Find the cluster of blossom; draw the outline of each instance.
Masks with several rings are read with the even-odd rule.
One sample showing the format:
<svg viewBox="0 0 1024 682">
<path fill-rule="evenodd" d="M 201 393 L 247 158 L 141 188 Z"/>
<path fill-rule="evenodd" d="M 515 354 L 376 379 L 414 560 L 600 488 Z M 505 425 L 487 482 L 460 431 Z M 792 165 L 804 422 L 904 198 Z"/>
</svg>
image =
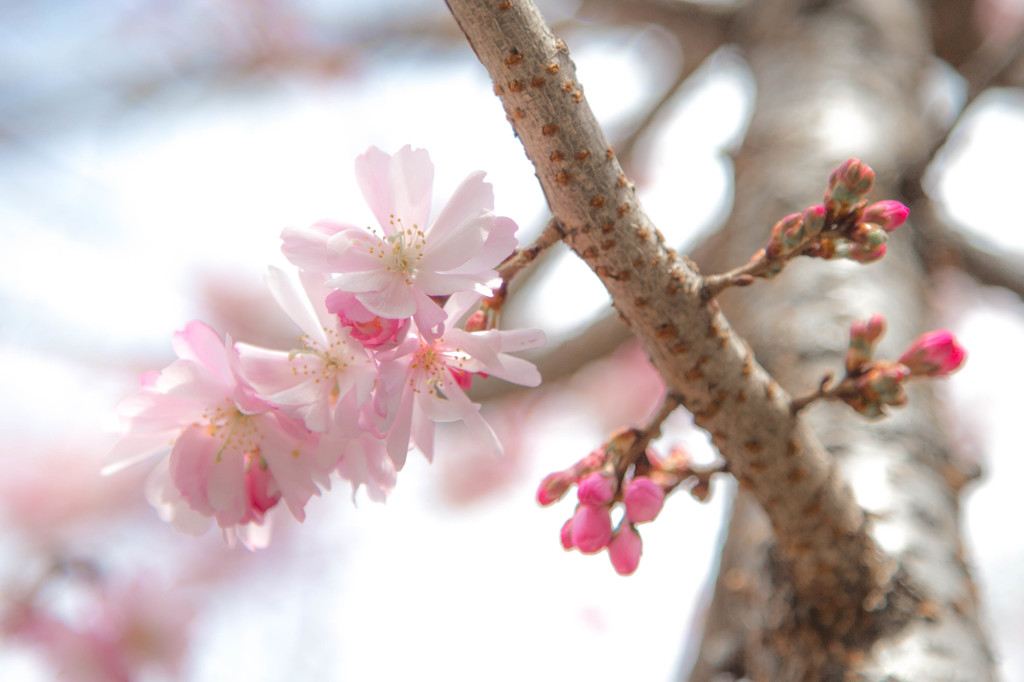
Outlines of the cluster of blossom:
<svg viewBox="0 0 1024 682">
<path fill-rule="evenodd" d="M 845 360 L 845 375 L 841 382 L 827 393 L 841 399 L 862 415 L 870 417 L 884 416 L 886 406 L 898 406 L 907 403 L 904 382 L 913 377 L 937 377 L 946 376 L 959 369 L 966 359 L 966 353 L 949 330 L 935 330 L 918 337 L 896 362 L 873 359 L 876 343 L 885 332 L 885 319 L 877 314 L 866 321 L 856 321 L 851 325 L 850 341 Z"/>
<path fill-rule="evenodd" d="M 660 458 L 650 449 L 646 450 L 641 463 L 621 473 L 622 463 L 638 439 L 639 433 L 631 429 L 620 432 L 603 445 L 567 469 L 551 473 L 542 480 L 537 492 L 538 503 L 547 506 L 559 501 L 575 484 L 578 502 L 573 514 L 562 527 L 560 535 L 563 548 L 568 551 L 575 548 L 585 554 L 595 554 L 606 548 L 614 570 L 621 575 L 630 575 L 637 569 L 642 552 L 642 541 L 636 525 L 653 521 L 660 513 L 666 496 L 687 479 L 698 478 L 690 493 L 699 499 L 706 499 L 709 492 L 708 476 L 702 476 L 692 469 L 689 457 L 685 450 L 676 447 L 668 457 Z M 612 514 L 619 502 L 622 508 L 621 518 L 613 530 Z"/>
<path fill-rule="evenodd" d="M 496 436 L 466 394 L 474 375 L 493 376 L 529 387 L 541 383 L 535 366 L 509 353 L 541 346 L 545 339 L 541 331 L 483 329 L 478 316 L 463 328 L 455 327 L 498 283 L 496 267 L 516 249 L 515 223 L 493 214 L 493 190 L 480 171 L 469 176 L 430 223 L 433 166 L 426 151 L 405 147 L 392 156 L 374 147 L 356 159 L 356 175 L 363 195 L 379 225 L 380 230 L 327 221 L 283 231 L 283 253 L 298 269 L 297 277 L 271 268 L 267 282 L 276 300 L 302 332 L 298 348 L 271 350 L 220 338 L 209 326 L 194 320 L 173 337 L 177 360 L 164 370 L 143 375 L 141 388 L 118 407 L 120 439 L 110 454 L 109 472 L 157 454 L 166 454 L 150 480 L 149 498 L 164 518 L 184 532 L 202 533 L 214 519 L 229 541 L 236 535 L 249 548 L 264 546 L 269 539 L 270 512 L 281 500 L 300 522 L 308 499 L 330 485 L 332 473 L 352 482 L 354 492 L 364 484 L 371 499 L 384 499 L 413 446 L 432 460 L 435 422 L 463 421 L 482 452 L 501 453 Z"/>
<path fill-rule="evenodd" d="M 830 176 L 823 204 L 809 207 L 805 211 L 785 216 L 774 225 L 766 249 L 757 256 L 765 261 L 766 267 L 763 276 L 771 276 L 780 272 L 788 260 L 799 255 L 829 259 L 846 258 L 862 263 L 874 262 L 884 256 L 889 233 L 896 229 L 906 221 L 910 209 L 898 201 L 881 201 L 868 205 L 864 198 L 872 188 L 874 181 L 874 171 L 857 159 L 850 159 L 834 170 Z"/>
<path fill-rule="evenodd" d="M 103 582 L 92 575 L 83 581 L 72 565 L 48 577 L 53 581 L 72 581 L 70 586 L 60 585 L 89 606 L 78 611 L 54 606 L 66 604 L 52 598 L 49 590 L 32 590 L 25 594 L 6 594 L 5 608 L 0 615 L 0 633 L 8 646 L 18 642 L 30 646 L 42 655 L 43 663 L 55 673 L 54 679 L 74 680 L 78 682 L 103 682 L 137 680 L 159 671 L 167 674 L 166 679 L 179 679 L 181 664 L 187 644 L 187 630 L 196 610 L 190 600 L 170 595 L 167 590 L 142 579 Z"/>
</svg>

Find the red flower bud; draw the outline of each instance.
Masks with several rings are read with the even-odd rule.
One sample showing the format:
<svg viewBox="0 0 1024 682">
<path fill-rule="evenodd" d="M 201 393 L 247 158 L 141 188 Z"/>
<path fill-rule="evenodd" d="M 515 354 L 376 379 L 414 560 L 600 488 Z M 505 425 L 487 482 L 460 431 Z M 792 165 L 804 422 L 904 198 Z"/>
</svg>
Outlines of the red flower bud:
<svg viewBox="0 0 1024 682">
<path fill-rule="evenodd" d="M 642 539 L 634 528 L 629 523 L 622 523 L 608 546 L 608 553 L 612 564 L 617 573 L 624 576 L 633 574 L 637 568 L 642 552 Z"/>
<path fill-rule="evenodd" d="M 871 168 L 857 159 L 849 159 L 832 172 L 825 195 L 825 205 L 834 215 L 841 216 L 847 213 L 866 196 L 873 186 L 874 178 L 874 173 Z"/>
<path fill-rule="evenodd" d="M 600 472 L 594 472 L 582 479 L 578 484 L 578 499 L 581 504 L 592 506 L 602 506 L 611 502 L 616 492 L 616 482 L 613 476 Z"/>
<path fill-rule="evenodd" d="M 608 507 L 602 506 L 598 507 L 586 505 L 580 505 L 571 521 L 570 535 L 572 544 L 585 554 L 593 554 L 606 547 L 611 539 L 612 532 L 610 512 Z"/>
<path fill-rule="evenodd" d="M 966 353 L 956 340 L 952 333 L 947 330 L 936 330 L 924 334 L 915 341 L 900 358 L 899 362 L 907 367 L 913 375 L 935 377 L 948 375 L 960 368 L 965 361 Z"/>
<path fill-rule="evenodd" d="M 663 489 L 648 477 L 637 477 L 628 484 L 625 490 L 623 499 L 626 511 L 626 517 L 634 523 L 642 523 L 654 520 L 660 512 L 664 504 L 665 494 Z"/>
<path fill-rule="evenodd" d="M 540 504 L 544 506 L 550 505 L 562 498 L 574 481 L 570 475 L 562 471 L 558 471 L 547 475 L 542 481 L 538 488 L 537 495 L 537 499 Z"/>
<path fill-rule="evenodd" d="M 572 523 L 573 519 L 571 516 L 563 525 L 560 532 L 560 540 L 563 547 L 567 552 L 575 547 L 572 538 Z"/>
<path fill-rule="evenodd" d="M 862 221 L 878 225 L 887 232 L 892 232 L 905 222 L 909 214 L 909 208 L 897 201 L 888 200 L 874 203 L 866 207 L 862 217 Z"/>
</svg>

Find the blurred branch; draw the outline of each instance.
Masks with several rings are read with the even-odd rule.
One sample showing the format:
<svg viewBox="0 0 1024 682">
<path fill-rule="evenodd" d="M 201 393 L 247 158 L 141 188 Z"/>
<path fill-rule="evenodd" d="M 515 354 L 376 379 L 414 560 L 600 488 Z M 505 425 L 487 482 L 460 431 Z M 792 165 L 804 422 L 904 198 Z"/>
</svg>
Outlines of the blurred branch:
<svg viewBox="0 0 1024 682">
<path fill-rule="evenodd" d="M 923 4 L 927 5 L 931 20 L 929 25 L 933 49 L 936 55 L 957 68 L 976 51 L 983 41 L 980 28 L 977 21 L 977 0 L 927 0 Z"/>
<path fill-rule="evenodd" d="M 986 40 L 964 64 L 960 66 L 959 71 L 968 84 L 967 102 L 964 108 L 971 103 L 987 88 L 1005 83 L 1020 62 L 1024 53 L 1024 29 L 1020 29 L 1010 41 Z"/>
<path fill-rule="evenodd" d="M 656 24 L 676 35 L 684 46 L 694 46 L 721 40 L 730 29 L 734 18 L 739 15 L 741 6 L 736 4 L 721 5 L 681 0 L 582 0 L 577 11 L 577 17 L 619 25 L 642 23 Z"/>
<path fill-rule="evenodd" d="M 655 24 L 673 34 L 683 51 L 683 63 L 677 68 L 676 76 L 657 101 L 631 126 L 632 132 L 614 145 L 623 168 L 630 169 L 636 144 L 649 130 L 667 104 L 671 102 L 692 73 L 714 52 L 728 42 L 733 29 L 733 20 L 738 11 L 736 7 L 712 5 L 674 0 L 583 0 L 577 13 L 577 17 L 616 25 L 646 23 Z"/>
<path fill-rule="evenodd" d="M 1002 42 L 989 41 L 982 45 L 961 67 L 961 73 L 967 83 L 967 95 L 964 103 L 954 118 L 935 138 L 927 149 L 915 162 L 911 163 L 902 171 L 900 179 L 901 189 L 905 196 L 913 200 L 924 195 L 922 183 L 924 174 L 939 152 L 948 142 L 950 137 L 962 121 L 966 113 L 981 94 L 989 88 L 1000 84 L 1021 60 L 1024 55 L 1024 29 L 1021 29 L 1013 40 Z"/>
<path fill-rule="evenodd" d="M 926 263 L 932 268 L 945 264 L 957 266 L 982 284 L 1003 287 L 1024 298 L 1024 263 L 1018 254 L 1001 255 L 999 249 L 977 242 L 977 237 L 965 235 L 938 215 L 933 202 L 923 188 L 923 176 L 941 149 L 945 146 L 971 106 L 983 92 L 1005 80 L 1024 56 L 1024 28 L 1010 41 L 986 41 L 963 64 L 960 69 L 968 85 L 966 101 L 952 122 L 938 135 L 918 161 L 907 166 L 900 178 L 901 190 L 911 208 L 916 239 L 915 243 Z"/>
<path fill-rule="evenodd" d="M 1002 287 L 1014 293 L 1024 301 L 1024 259 L 1018 254 L 1000 253 L 998 249 L 977 243 L 977 237 L 967 238 L 960 230 L 950 227 L 946 221 L 937 214 L 933 203 L 926 195 L 911 205 L 918 247 L 930 269 L 945 265 L 955 266 L 984 285 Z"/>
</svg>

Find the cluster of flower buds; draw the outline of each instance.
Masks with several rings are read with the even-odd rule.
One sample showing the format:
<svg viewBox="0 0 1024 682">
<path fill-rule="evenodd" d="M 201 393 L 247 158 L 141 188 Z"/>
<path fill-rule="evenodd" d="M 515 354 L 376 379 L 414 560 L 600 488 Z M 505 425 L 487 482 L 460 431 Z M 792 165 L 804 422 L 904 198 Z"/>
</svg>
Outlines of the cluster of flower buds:
<svg viewBox="0 0 1024 682">
<path fill-rule="evenodd" d="M 871 168 L 856 159 L 850 159 L 837 168 L 830 176 L 822 205 L 811 206 L 801 213 L 788 214 L 775 225 L 763 254 L 763 270 L 757 274 L 768 278 L 778 273 L 789 259 L 801 255 L 828 259 L 845 258 L 862 263 L 873 262 L 885 255 L 888 234 L 904 223 L 910 211 L 898 201 L 882 201 L 868 205 L 865 198 L 873 186 L 874 174 Z"/>
<path fill-rule="evenodd" d="M 559 501 L 575 484 L 577 492 L 577 505 L 573 514 L 562 527 L 560 535 L 563 548 L 567 550 L 577 549 L 585 554 L 595 554 L 606 549 L 614 569 L 621 575 L 629 575 L 636 571 L 642 552 L 642 541 L 636 525 L 653 521 L 660 514 L 666 495 L 688 480 L 696 481 L 689 492 L 702 501 L 710 495 L 709 474 L 694 471 L 687 451 L 676 447 L 666 458 L 660 458 L 649 448 L 636 466 L 619 475 L 622 460 L 639 440 L 640 432 L 634 428 L 617 433 L 602 446 L 565 470 L 554 472 L 544 478 L 537 491 L 538 503 L 547 506 Z M 612 522 L 617 506 L 621 506 L 621 516 L 617 525 Z"/>
<path fill-rule="evenodd" d="M 939 377 L 948 375 L 960 368 L 967 354 L 948 330 L 938 330 L 926 333 L 917 339 L 896 362 L 874 359 L 875 346 L 885 331 L 885 318 L 876 314 L 866 321 L 856 321 L 851 325 L 850 341 L 845 360 L 845 376 L 834 388 L 820 390 L 818 396 L 835 397 L 845 402 L 862 415 L 873 418 L 884 415 L 886 406 L 899 406 L 908 402 L 903 384 L 912 377 Z"/>
</svg>

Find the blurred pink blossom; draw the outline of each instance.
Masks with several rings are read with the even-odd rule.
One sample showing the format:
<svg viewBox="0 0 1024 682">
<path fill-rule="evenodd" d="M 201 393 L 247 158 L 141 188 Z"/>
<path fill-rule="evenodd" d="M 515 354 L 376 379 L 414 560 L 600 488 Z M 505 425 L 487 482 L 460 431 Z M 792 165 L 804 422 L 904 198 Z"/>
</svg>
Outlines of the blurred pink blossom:
<svg viewBox="0 0 1024 682">
<path fill-rule="evenodd" d="M 109 473 L 146 458 L 171 451 L 165 468 L 154 473 L 167 475 L 151 489 L 164 515 L 173 520 L 178 514 L 190 517 L 175 526 L 195 532 L 203 531 L 193 515 L 214 519 L 224 531 L 236 531 L 249 547 L 249 525 L 262 526 L 266 511 L 282 498 L 294 516 L 302 520 L 306 501 L 320 490 L 315 481 L 325 481 L 328 471 L 316 457 L 316 439 L 303 425 L 257 397 L 253 388 L 242 378 L 239 358 L 229 338 L 226 345 L 209 326 L 195 320 L 174 336 L 173 344 L 179 359 L 157 374 L 144 375 L 142 389 L 124 399 L 118 407 L 121 438 L 108 455 L 111 462 L 103 471 Z"/>
</svg>

